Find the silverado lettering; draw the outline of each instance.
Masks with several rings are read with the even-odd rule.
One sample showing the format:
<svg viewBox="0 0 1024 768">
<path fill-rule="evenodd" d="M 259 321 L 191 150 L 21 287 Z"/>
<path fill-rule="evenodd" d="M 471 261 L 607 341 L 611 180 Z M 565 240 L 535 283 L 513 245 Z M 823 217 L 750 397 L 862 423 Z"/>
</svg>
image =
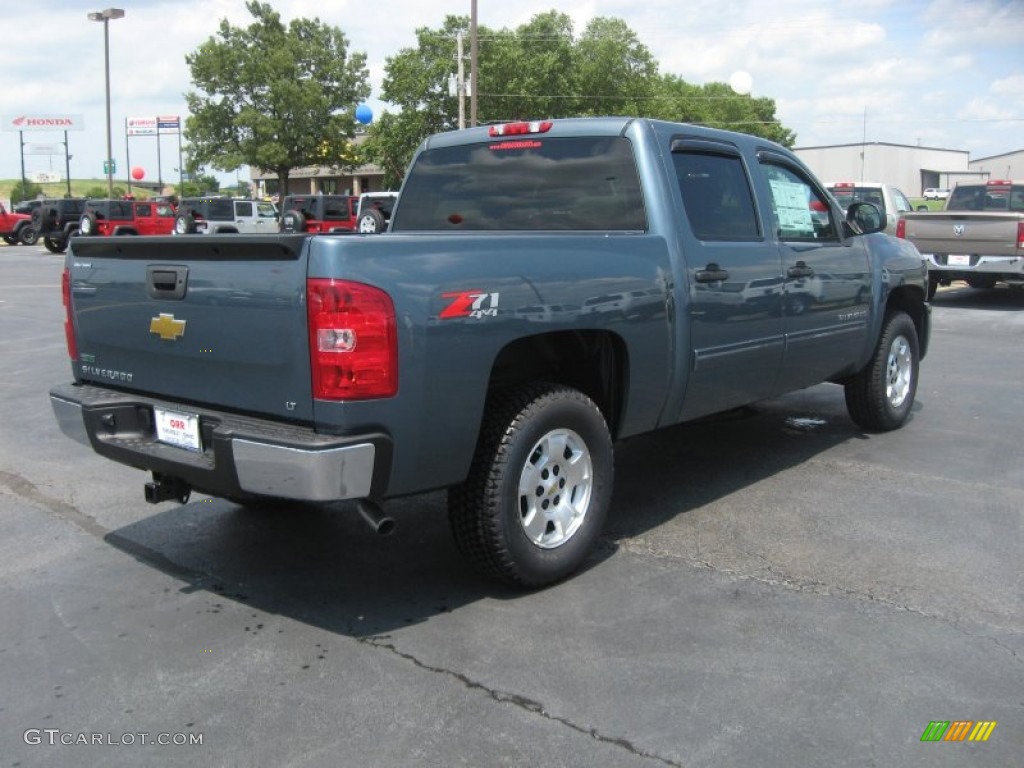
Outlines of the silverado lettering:
<svg viewBox="0 0 1024 768">
<path fill-rule="evenodd" d="M 597 542 L 612 501 L 614 441 L 826 382 L 842 385 L 849 416 L 865 431 L 895 430 L 910 418 L 931 328 L 923 258 L 911 243 L 881 233 L 887 220 L 872 202 L 856 201 L 844 209 L 792 152 L 763 139 L 691 125 L 630 118 L 587 118 L 475 128 L 428 137 L 416 151 L 385 234 L 340 237 L 304 232 L 296 212 L 294 234 L 131 238 L 74 237 L 65 264 L 90 263 L 90 270 L 64 270 L 63 290 L 72 382 L 53 387 L 50 400 L 61 428 L 105 457 L 152 473 L 145 499 L 186 501 L 191 488 L 248 505 L 267 499 L 345 501 L 380 532 L 391 528 L 382 506 L 391 498 L 446 487 L 451 531 L 461 552 L 484 573 L 516 585 L 539 586 L 564 578 L 583 563 Z M 149 332 L 153 317 L 188 317 L 189 344 L 172 344 Z M 104 375 L 117 370 L 134 370 L 131 381 Z M 167 413 L 189 429 L 169 428 Z M 102 358 L 105 369 L 83 363 Z"/>
</svg>

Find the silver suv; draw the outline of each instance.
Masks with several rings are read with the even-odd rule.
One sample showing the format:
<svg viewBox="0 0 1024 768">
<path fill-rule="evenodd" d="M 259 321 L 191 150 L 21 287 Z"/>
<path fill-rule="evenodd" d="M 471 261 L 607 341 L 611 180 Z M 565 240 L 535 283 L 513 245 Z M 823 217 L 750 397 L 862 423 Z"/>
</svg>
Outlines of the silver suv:
<svg viewBox="0 0 1024 768">
<path fill-rule="evenodd" d="M 276 233 L 278 229 L 278 212 L 273 203 L 261 201 L 237 199 L 224 197 L 184 198 L 179 205 L 174 227 L 175 235 L 238 233 L 245 234 Z"/>
</svg>

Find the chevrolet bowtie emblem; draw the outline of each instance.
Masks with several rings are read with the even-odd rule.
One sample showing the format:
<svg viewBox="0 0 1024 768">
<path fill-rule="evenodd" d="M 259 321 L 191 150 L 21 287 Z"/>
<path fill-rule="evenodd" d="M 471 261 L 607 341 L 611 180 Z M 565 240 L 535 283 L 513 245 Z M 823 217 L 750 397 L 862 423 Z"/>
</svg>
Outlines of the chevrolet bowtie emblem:
<svg viewBox="0 0 1024 768">
<path fill-rule="evenodd" d="M 175 340 L 183 336 L 185 331 L 186 321 L 182 320 L 176 320 L 172 314 L 167 314 L 161 313 L 158 317 L 151 319 L 149 331 L 158 335 L 162 340 Z"/>
</svg>

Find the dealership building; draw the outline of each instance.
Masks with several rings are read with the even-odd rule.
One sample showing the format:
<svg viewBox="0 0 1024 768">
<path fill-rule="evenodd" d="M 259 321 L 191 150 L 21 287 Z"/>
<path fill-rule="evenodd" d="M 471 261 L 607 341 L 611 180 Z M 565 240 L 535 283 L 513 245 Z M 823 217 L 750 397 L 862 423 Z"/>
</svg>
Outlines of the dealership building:
<svg viewBox="0 0 1024 768">
<path fill-rule="evenodd" d="M 968 151 L 876 142 L 866 143 L 795 148 L 794 151 L 823 182 L 861 181 L 884 182 L 896 187 L 912 198 L 920 197 L 926 188 L 951 188 L 960 182 L 994 179 L 1024 178 L 1024 150 L 971 160 Z"/>
</svg>

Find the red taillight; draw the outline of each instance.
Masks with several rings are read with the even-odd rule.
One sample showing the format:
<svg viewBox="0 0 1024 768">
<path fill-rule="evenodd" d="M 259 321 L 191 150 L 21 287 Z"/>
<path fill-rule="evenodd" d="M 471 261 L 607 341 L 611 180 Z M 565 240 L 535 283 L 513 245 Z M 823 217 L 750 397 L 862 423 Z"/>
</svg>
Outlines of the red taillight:
<svg viewBox="0 0 1024 768">
<path fill-rule="evenodd" d="M 64 327 L 68 352 L 71 360 L 76 361 L 78 358 L 77 346 L 74 333 L 73 321 L 71 303 L 71 282 L 69 269 L 65 268 L 62 274 L 62 300 L 65 310 L 65 316 Z"/>
<path fill-rule="evenodd" d="M 397 393 L 397 337 L 394 307 L 390 297 L 384 291 L 364 284 L 333 279 L 311 278 L 306 281 L 313 396 L 318 399 L 351 400 L 390 397 Z"/>
<path fill-rule="evenodd" d="M 1020 221 L 1022 222 L 1018 222 L 1017 235 L 1017 250 L 1024 250 L 1024 221 Z"/>
<path fill-rule="evenodd" d="M 896 238 L 906 238 L 906 221 L 902 218 L 898 220 L 896 228 Z"/>
</svg>

